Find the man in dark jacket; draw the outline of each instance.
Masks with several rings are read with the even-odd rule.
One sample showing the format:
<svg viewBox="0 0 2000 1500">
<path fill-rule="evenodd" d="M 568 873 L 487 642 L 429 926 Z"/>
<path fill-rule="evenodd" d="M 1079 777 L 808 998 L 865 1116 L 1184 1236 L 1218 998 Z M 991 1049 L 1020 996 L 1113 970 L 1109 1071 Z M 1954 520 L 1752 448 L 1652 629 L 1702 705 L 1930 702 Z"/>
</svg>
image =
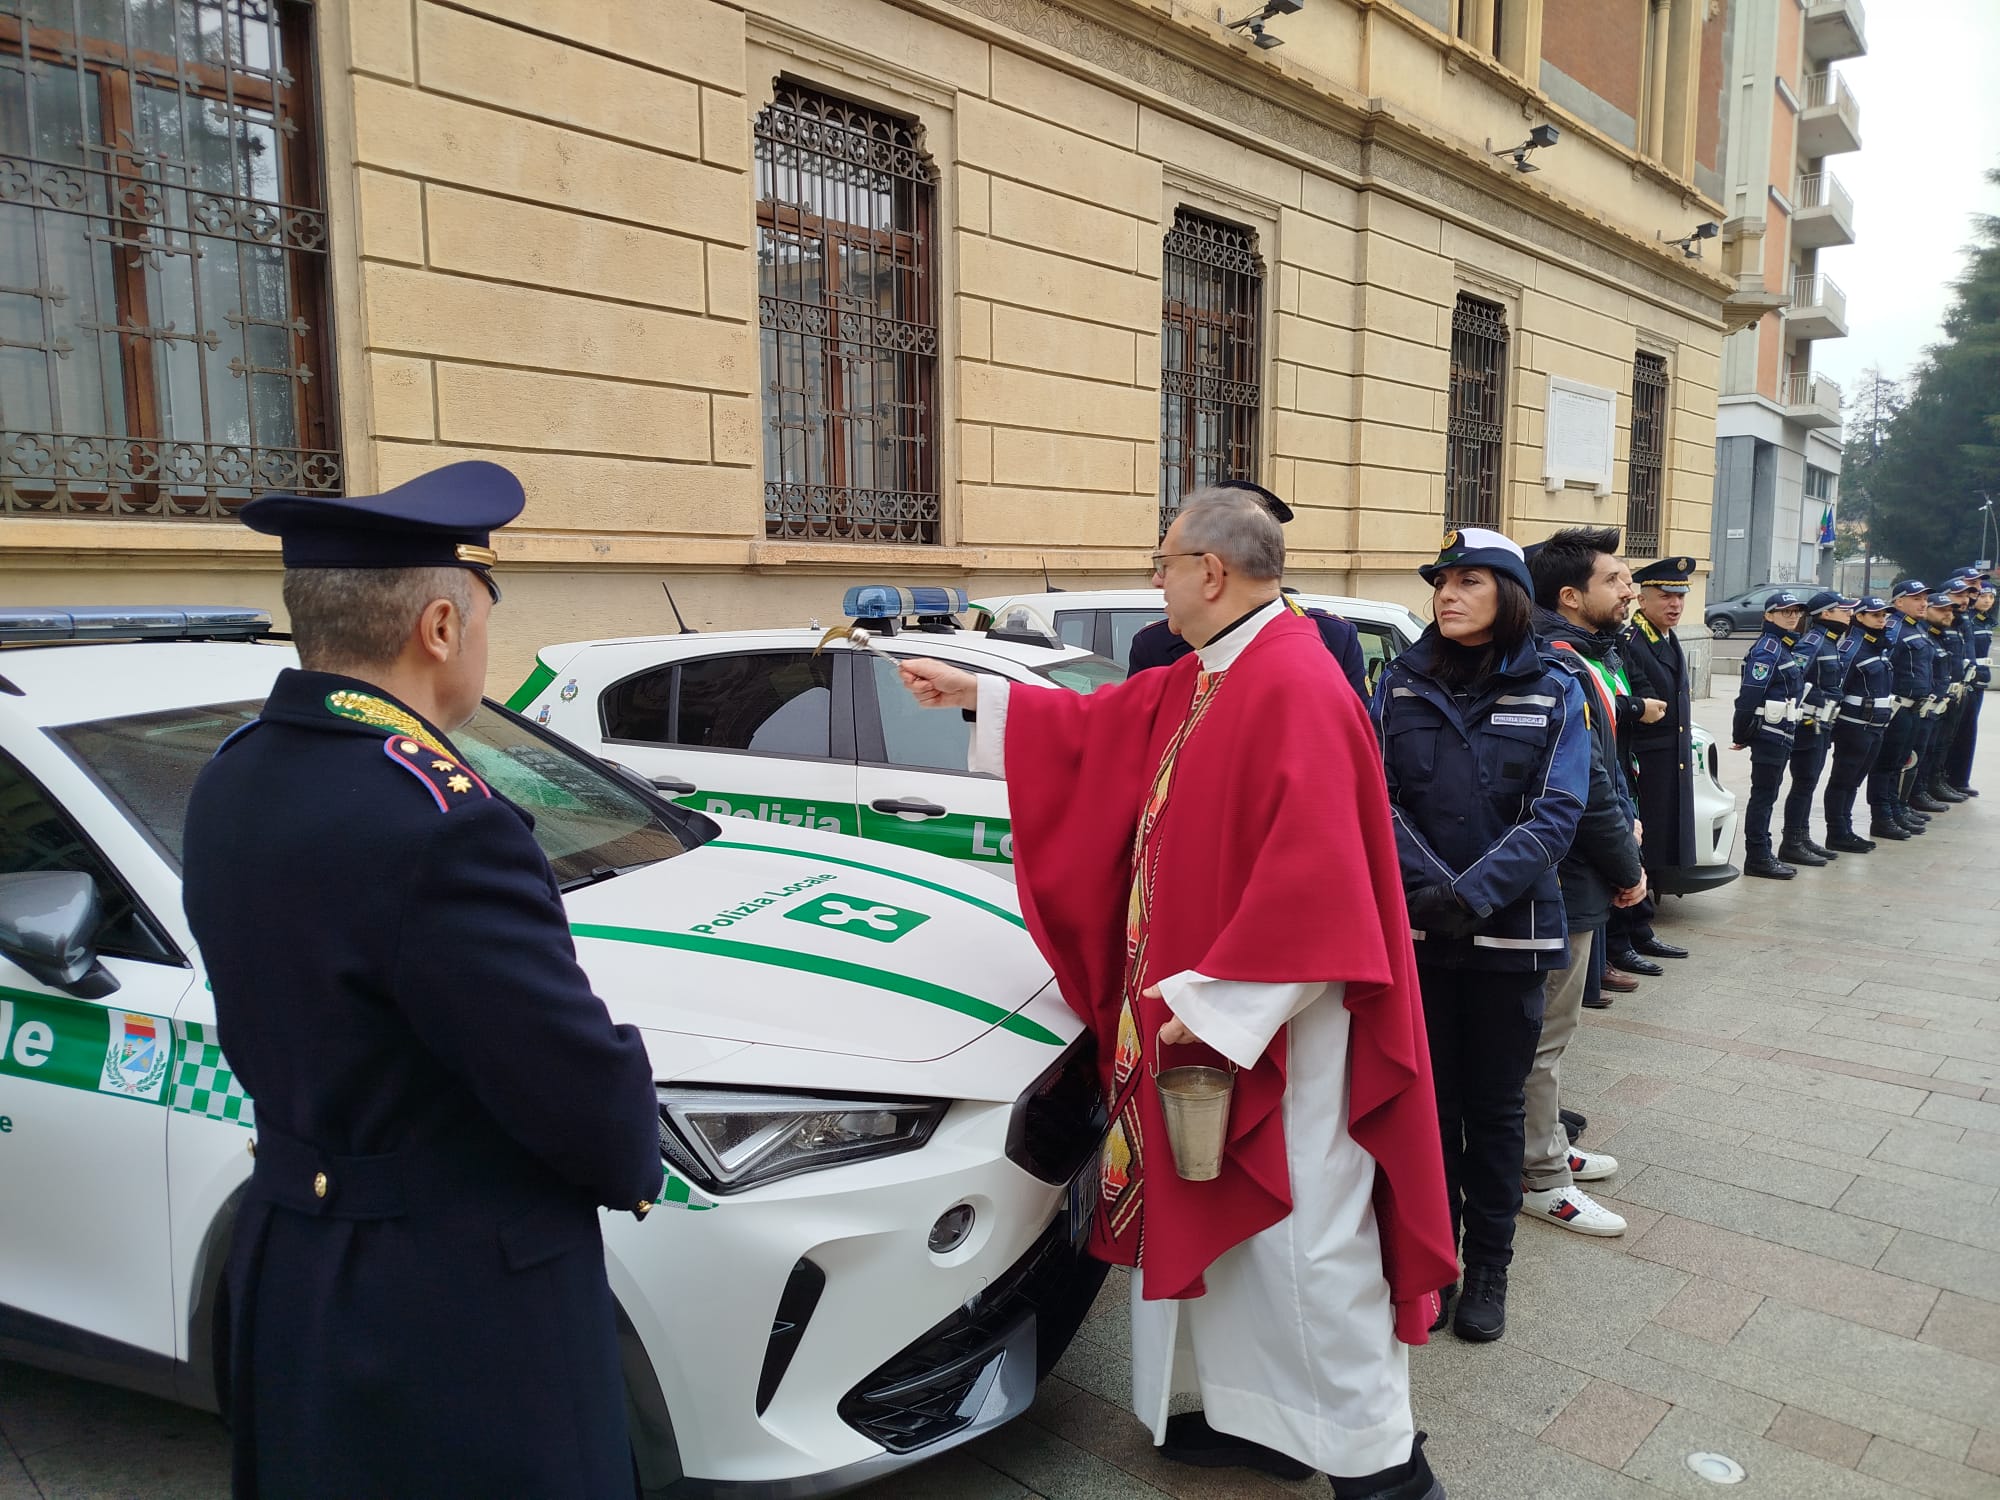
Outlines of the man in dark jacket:
<svg viewBox="0 0 2000 1500">
<path fill-rule="evenodd" d="M 1596 668 L 1635 591 L 1616 553 L 1618 532 L 1580 527 L 1561 532 L 1527 553 L 1537 601 L 1536 626 L 1544 660 L 1571 676 L 1581 691 L 1591 732 L 1592 752 L 1586 808 L 1558 872 L 1570 944 L 1570 965 L 1551 975 L 1545 1001 L 1542 1033 L 1527 1086 L 1522 1213 L 1581 1233 L 1609 1237 L 1624 1233 L 1626 1222 L 1575 1185 L 1612 1176 L 1619 1166 L 1613 1156 L 1576 1149 L 1562 1126 L 1559 1111 L 1560 1063 L 1587 997 L 1592 966 L 1613 901 L 1630 906 L 1645 895 L 1646 885 L 1630 800 L 1618 764 L 1615 694 Z"/>
<path fill-rule="evenodd" d="M 1697 862 L 1694 822 L 1691 681 L 1686 658 L 1676 633 L 1696 563 L 1690 555 L 1657 560 L 1632 574 L 1641 592 L 1631 624 L 1621 637 L 1621 649 L 1634 695 L 1662 702 L 1665 711 L 1655 720 L 1641 723 L 1630 731 L 1636 800 L 1643 833 L 1642 850 L 1650 887 L 1656 884 L 1656 872 Z M 1629 972 L 1646 972 L 1629 967 L 1634 960 L 1685 959 L 1688 950 L 1659 939 L 1653 930 L 1654 896 L 1650 894 L 1631 908 L 1613 909 L 1607 931 L 1613 961 Z"/>
<path fill-rule="evenodd" d="M 1896 706 L 1890 690 L 1891 665 L 1887 657 L 1889 603 L 1878 596 L 1866 596 L 1857 601 L 1843 646 L 1854 647 L 1844 677 L 1839 716 L 1832 733 L 1832 763 L 1823 800 L 1830 852 L 1865 854 L 1873 851 L 1876 843 L 1859 835 L 1853 827 L 1853 802 L 1875 761 Z M 1898 830 L 1892 837 L 1901 841 L 1909 836 Z"/>
<path fill-rule="evenodd" d="M 1966 632 L 1973 674 L 1961 722 L 1944 766 L 1943 784 L 1967 797 L 1979 795 L 1970 785 L 1972 765 L 1975 757 L 1979 714 L 1992 673 L 1988 658 L 1992 649 L 1995 597 L 1992 581 L 1975 568 L 1966 570 L 1964 578 L 1969 587 L 1970 606 L 1962 612 L 1961 623 Z"/>
<path fill-rule="evenodd" d="M 1795 651 L 1804 615 L 1803 601 L 1791 591 L 1779 591 L 1766 602 L 1763 631 L 1745 654 L 1732 721 L 1732 749 L 1751 751 L 1751 791 L 1743 818 L 1746 851 L 1744 874 L 1759 878 L 1792 879 L 1797 869 L 1774 856 L 1770 825 L 1782 782 L 1790 761 L 1804 687 L 1804 673 Z"/>
<path fill-rule="evenodd" d="M 1868 798 L 1871 809 L 1870 839 L 1896 840 L 1924 833 L 1928 821 L 1905 802 L 1905 787 L 1921 724 L 1926 723 L 1932 698 L 1932 653 L 1923 622 L 1928 587 L 1920 580 L 1909 578 L 1894 583 L 1889 600 L 1895 613 L 1889 618 L 1887 655 L 1891 664 L 1890 692 L 1895 710 L 1882 738 L 1879 751 L 1868 779 Z"/>
<path fill-rule="evenodd" d="M 269 496 L 244 507 L 245 522 L 284 539 L 285 597 L 303 669 L 282 672 L 258 718 L 230 739 L 197 780 L 186 819 L 184 903 L 212 982 L 221 1045 L 256 1105 L 255 1159 L 228 1260 L 226 1401 L 237 1499 L 522 1496 L 584 1500 L 634 1493 L 615 1313 L 604 1264 L 598 1205 L 644 1215 L 664 1180 L 653 1070 L 638 1032 L 612 1023 L 576 962 L 560 894 L 526 813 L 490 790 L 448 738 L 479 709 L 492 601 L 490 533 L 522 509 L 521 485 L 497 464 L 455 463 L 377 497 Z"/>
<path fill-rule="evenodd" d="M 1292 602 L 1291 609 L 1312 621 L 1352 687 L 1365 704 L 1369 699 L 1365 656 L 1353 624 L 1323 609 L 1302 607 Z M 1138 630 L 1128 649 L 1127 674 L 1173 663 L 1194 649 L 1162 619 Z M 1223 480 L 1211 488 L 1242 491 L 1254 497 L 1282 525 L 1291 522 L 1295 514 L 1286 502 L 1265 487 L 1246 480 Z"/>
<path fill-rule="evenodd" d="M 1834 726 L 1840 716 L 1846 675 L 1861 638 L 1849 636 L 1848 628 L 1857 599 L 1843 597 L 1832 591 L 1820 590 L 1805 600 L 1805 628 L 1799 638 L 1795 654 L 1803 673 L 1804 692 L 1789 765 L 1790 787 L 1783 805 L 1782 838 L 1776 857 L 1787 863 L 1819 868 L 1837 859 L 1840 852 L 1812 841 L 1810 821 L 1813 799 L 1828 757 Z"/>
</svg>

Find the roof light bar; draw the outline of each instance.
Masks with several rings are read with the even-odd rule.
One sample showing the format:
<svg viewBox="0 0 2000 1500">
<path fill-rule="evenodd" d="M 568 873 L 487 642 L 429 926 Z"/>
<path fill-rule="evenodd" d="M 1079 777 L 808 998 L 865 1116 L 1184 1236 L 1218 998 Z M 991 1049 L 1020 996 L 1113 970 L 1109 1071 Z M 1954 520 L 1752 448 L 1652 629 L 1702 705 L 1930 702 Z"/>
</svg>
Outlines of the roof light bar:
<svg viewBox="0 0 2000 1500">
<path fill-rule="evenodd" d="M 192 640 L 248 640 L 273 633 L 269 612 L 242 606 L 108 606 L 0 608 L 0 644 L 17 644 L 92 641 L 173 639 Z"/>
<path fill-rule="evenodd" d="M 904 616 L 935 617 L 959 614 L 971 608 L 968 597 L 963 589 L 938 586 L 901 587 L 885 585 L 868 585 L 848 588 L 843 599 L 843 614 L 850 619 L 896 619 Z"/>
</svg>

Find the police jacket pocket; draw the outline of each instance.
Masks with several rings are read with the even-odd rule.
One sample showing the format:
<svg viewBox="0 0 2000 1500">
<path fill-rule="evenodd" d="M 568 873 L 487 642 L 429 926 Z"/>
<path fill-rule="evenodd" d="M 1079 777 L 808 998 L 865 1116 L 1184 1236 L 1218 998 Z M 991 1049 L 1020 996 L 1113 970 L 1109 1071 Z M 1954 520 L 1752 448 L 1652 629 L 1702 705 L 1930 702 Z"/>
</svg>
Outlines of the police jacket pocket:
<svg viewBox="0 0 2000 1500">
<path fill-rule="evenodd" d="M 1483 725 L 1475 749 L 1482 785 L 1509 791 L 1521 791 L 1543 761 L 1551 730 L 1547 713 L 1492 714 Z"/>
<path fill-rule="evenodd" d="M 1392 726 L 1385 747 L 1385 759 L 1400 778 L 1416 781 L 1428 781 L 1434 778 L 1436 771 L 1439 729 L 1435 723 L 1417 723 L 1403 726 Z"/>
<path fill-rule="evenodd" d="M 501 1225 L 498 1232 L 504 1262 L 511 1271 L 522 1271 L 546 1263 L 566 1253 L 589 1246 L 602 1247 L 596 1209 L 572 1202 L 541 1203 Z"/>
</svg>

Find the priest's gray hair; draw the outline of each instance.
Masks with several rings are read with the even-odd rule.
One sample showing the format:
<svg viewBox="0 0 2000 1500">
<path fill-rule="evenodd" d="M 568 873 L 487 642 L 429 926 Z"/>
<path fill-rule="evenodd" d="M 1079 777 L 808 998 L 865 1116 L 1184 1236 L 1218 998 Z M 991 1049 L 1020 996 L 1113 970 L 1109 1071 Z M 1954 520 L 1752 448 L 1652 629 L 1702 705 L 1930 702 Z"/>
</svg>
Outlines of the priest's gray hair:
<svg viewBox="0 0 2000 1500">
<path fill-rule="evenodd" d="M 423 610 L 437 598 L 453 603 L 462 620 L 469 615 L 472 603 L 472 574 L 460 567 L 423 567 L 394 569 L 293 568 L 284 572 L 283 597 L 300 662 L 306 669 L 350 674 L 385 667 L 396 660 Z"/>
<path fill-rule="evenodd" d="M 1177 520 L 1180 531 L 1179 551 L 1216 554 L 1229 569 L 1255 581 L 1276 581 L 1284 575 L 1285 547 L 1281 526 L 1264 505 L 1242 490 L 1203 488 L 1186 497 Z"/>
</svg>

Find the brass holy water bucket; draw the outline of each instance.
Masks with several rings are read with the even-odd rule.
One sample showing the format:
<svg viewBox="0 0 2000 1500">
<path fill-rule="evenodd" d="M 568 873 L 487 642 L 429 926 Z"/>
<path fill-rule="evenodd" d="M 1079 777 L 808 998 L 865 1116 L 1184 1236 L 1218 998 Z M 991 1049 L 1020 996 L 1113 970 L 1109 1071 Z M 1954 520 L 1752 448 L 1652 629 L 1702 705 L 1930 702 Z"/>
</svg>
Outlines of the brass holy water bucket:
<svg viewBox="0 0 2000 1500">
<path fill-rule="evenodd" d="M 1159 1044 L 1156 1037 L 1155 1057 L 1152 1075 L 1159 1094 L 1168 1137 L 1178 1176 L 1187 1181 L 1207 1181 L 1217 1179 L 1226 1140 L 1235 1069 L 1233 1062 L 1227 1071 L 1203 1065 L 1185 1065 L 1162 1071 L 1159 1065 Z"/>
</svg>

